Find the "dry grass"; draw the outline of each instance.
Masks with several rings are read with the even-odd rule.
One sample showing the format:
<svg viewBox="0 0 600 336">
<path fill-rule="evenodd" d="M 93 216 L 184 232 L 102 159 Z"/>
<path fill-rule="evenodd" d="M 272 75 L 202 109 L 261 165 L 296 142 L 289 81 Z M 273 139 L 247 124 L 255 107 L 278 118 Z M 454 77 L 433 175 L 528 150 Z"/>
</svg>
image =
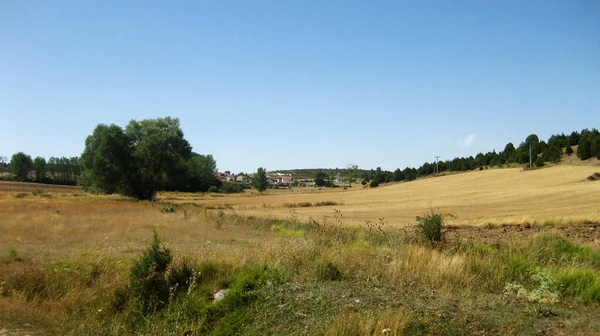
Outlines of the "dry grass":
<svg viewBox="0 0 600 336">
<path fill-rule="evenodd" d="M 481 244 L 462 236 L 435 246 L 420 243 L 402 223 L 414 223 L 414 216 L 423 214 L 430 205 L 458 215 L 457 223 L 468 225 L 495 222 L 545 221 L 562 217 L 563 221 L 600 220 L 598 210 L 600 185 L 584 181 L 594 167 L 558 167 L 525 172 L 514 169 L 483 171 L 429 179 L 368 190 L 271 193 L 264 196 L 244 195 L 213 197 L 208 194 L 163 193 L 161 199 L 172 198 L 175 203 L 139 202 L 115 196 L 95 196 L 57 189 L 33 193 L 26 184 L 0 184 L 0 327 L 20 328 L 24 326 L 46 334 L 124 334 L 126 316 L 109 311 L 117 291 L 127 283 L 130 264 L 148 247 L 154 229 L 172 250 L 177 263 L 186 260 L 203 274 L 218 268 L 217 277 L 202 284 L 203 290 L 191 296 L 198 308 L 183 312 L 191 316 L 201 313 L 206 295 L 216 292 L 230 276 L 264 264 L 290 275 L 286 282 L 257 289 L 257 300 L 231 320 L 250 314 L 256 319 L 243 325 L 242 334 L 345 334 L 376 335 L 461 334 L 483 331 L 504 334 L 545 331 L 584 334 L 600 329 L 594 280 L 600 285 L 600 253 L 589 244 L 583 248 L 552 236 L 524 236 L 508 243 Z M 579 286 L 578 274 L 587 275 L 592 283 L 585 290 L 572 287 L 556 305 L 544 306 L 504 295 L 503 289 L 510 281 L 527 281 L 539 268 Z M 138 334 L 178 334 L 170 319 L 174 314 L 150 317 L 150 324 L 141 326 Z M 289 209 L 284 203 L 337 204 Z M 540 315 L 540 311 L 559 315 L 551 321 Z M 273 221 L 245 216 L 256 215 L 281 218 Z M 197 326 L 197 319 L 190 319 L 185 326 Z M 304 218 L 317 218 L 316 222 L 306 223 Z M 373 221 L 357 228 L 365 219 Z M 596 227 L 583 227 L 585 233 Z"/>
<path fill-rule="evenodd" d="M 319 191 L 309 193 L 303 190 L 269 192 L 265 195 L 245 194 L 216 198 L 204 196 L 181 198 L 178 202 L 192 202 L 209 206 L 228 206 L 238 214 L 266 217 L 281 218 L 289 216 L 288 204 L 315 204 L 326 201 L 339 203 L 334 207 L 343 212 L 346 224 L 359 225 L 383 217 L 390 226 L 402 226 L 413 222 L 415 217 L 429 206 L 454 214 L 457 218 L 449 222 L 458 225 L 511 224 L 555 222 L 567 224 L 587 221 L 600 222 L 600 185 L 585 182 L 587 177 L 597 171 L 597 167 L 560 165 L 548 168 L 525 171 L 519 168 L 486 170 L 425 179 L 407 183 L 401 183 L 373 189 L 363 189 L 358 186 L 346 191 L 342 190 Z M 334 213 L 330 207 L 308 207 L 295 210 L 301 220 L 313 219 L 319 221 L 325 216 L 330 216 Z M 172 194 L 161 194 L 161 199 L 172 199 Z"/>
</svg>

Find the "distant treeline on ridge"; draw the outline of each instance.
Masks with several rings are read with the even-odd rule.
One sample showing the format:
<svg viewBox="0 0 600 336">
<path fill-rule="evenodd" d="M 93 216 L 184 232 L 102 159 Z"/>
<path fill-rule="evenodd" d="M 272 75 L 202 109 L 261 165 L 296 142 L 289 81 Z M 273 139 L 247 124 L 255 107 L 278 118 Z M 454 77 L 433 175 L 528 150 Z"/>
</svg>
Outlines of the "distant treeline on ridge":
<svg viewBox="0 0 600 336">
<path fill-rule="evenodd" d="M 132 120 L 124 130 L 121 126 L 99 124 L 85 142 L 85 148 L 81 157 L 66 157 L 46 159 L 42 157 L 33 158 L 22 152 L 16 153 L 10 158 L 0 157 L 0 179 L 57 184 L 80 185 L 87 191 L 97 193 L 116 193 L 141 199 L 153 199 L 157 191 L 187 191 L 191 192 L 233 189 L 229 182 L 224 188 L 216 177 L 217 167 L 213 155 L 203 155 L 193 152 L 190 144 L 184 137 L 177 118 L 166 117 L 139 121 Z M 439 172 L 457 172 L 511 164 L 526 164 L 530 162 L 530 148 L 533 164 L 539 168 L 550 162 L 556 163 L 564 157 L 575 153 L 582 161 L 593 157 L 600 158 L 600 132 L 596 128 L 573 131 L 570 135 L 560 134 L 553 135 L 546 141 L 540 141 L 536 134 L 531 134 L 516 147 L 510 142 L 499 152 L 478 153 L 475 157 L 458 157 L 452 160 L 439 161 Z M 332 179 L 336 176 L 343 176 L 349 181 L 362 180 L 363 184 L 370 181 L 372 186 L 387 182 L 410 181 L 436 173 L 436 162 L 427 162 L 417 168 L 397 169 L 393 172 L 380 169 L 372 170 L 362 170 L 355 166 L 342 169 L 302 169 L 277 171 L 292 174 L 299 178 Z"/>
</svg>

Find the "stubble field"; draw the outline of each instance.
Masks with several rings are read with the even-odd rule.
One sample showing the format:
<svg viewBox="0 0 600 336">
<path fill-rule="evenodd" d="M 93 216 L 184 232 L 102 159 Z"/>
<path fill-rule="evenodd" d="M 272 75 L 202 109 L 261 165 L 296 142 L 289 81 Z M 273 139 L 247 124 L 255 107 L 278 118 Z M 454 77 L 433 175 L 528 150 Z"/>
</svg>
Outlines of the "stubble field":
<svg viewBox="0 0 600 336">
<path fill-rule="evenodd" d="M 600 222 L 600 184 L 587 182 L 586 177 L 600 170 L 599 166 L 562 166 L 526 171 L 521 168 L 495 169 L 431 178 L 365 190 L 359 183 L 349 189 L 317 190 L 311 189 L 269 190 L 266 195 L 258 196 L 254 192 L 220 197 L 224 195 L 162 194 L 159 199 L 179 203 L 192 202 L 217 209 L 233 211 L 239 214 L 265 217 L 282 218 L 290 215 L 290 209 L 294 208 L 296 216 L 305 221 L 311 220 L 320 221 L 325 216 L 332 216 L 334 208 L 343 212 L 346 225 L 362 225 L 367 221 L 377 221 L 382 217 L 389 226 L 404 226 L 414 223 L 415 216 L 422 214 L 425 208 L 433 207 L 457 216 L 448 222 L 455 225 L 518 224 L 538 224 L 549 223 L 568 224 L 588 222 Z"/>
</svg>

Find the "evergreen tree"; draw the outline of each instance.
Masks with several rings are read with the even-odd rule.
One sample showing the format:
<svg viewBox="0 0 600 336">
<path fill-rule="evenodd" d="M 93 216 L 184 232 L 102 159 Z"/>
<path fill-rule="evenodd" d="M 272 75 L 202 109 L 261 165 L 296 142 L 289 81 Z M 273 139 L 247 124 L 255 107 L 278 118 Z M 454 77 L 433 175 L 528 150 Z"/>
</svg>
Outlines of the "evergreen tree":
<svg viewBox="0 0 600 336">
<path fill-rule="evenodd" d="M 591 156 L 591 146 L 590 142 L 586 139 L 585 139 L 581 141 L 580 142 L 577 151 L 577 155 L 581 160 L 585 160 L 590 158 Z"/>
</svg>

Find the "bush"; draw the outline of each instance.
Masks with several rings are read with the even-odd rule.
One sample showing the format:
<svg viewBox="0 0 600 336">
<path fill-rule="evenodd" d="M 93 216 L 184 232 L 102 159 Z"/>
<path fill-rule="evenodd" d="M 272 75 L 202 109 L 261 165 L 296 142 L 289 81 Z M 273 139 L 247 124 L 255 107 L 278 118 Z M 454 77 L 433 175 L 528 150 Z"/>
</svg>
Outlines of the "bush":
<svg viewBox="0 0 600 336">
<path fill-rule="evenodd" d="M 439 242 L 443 240 L 443 226 L 444 218 L 449 217 L 455 217 L 450 214 L 440 213 L 435 211 L 434 209 L 430 208 L 427 213 L 424 217 L 417 216 L 416 219 L 417 223 L 417 227 L 424 238 L 431 243 Z"/>
<path fill-rule="evenodd" d="M 571 146 L 567 146 L 565 152 L 566 155 L 570 155 L 574 152 Z"/>
<path fill-rule="evenodd" d="M 371 181 L 369 185 L 371 188 L 375 188 L 379 186 L 379 183 L 377 181 L 373 180 L 374 181 Z"/>
<path fill-rule="evenodd" d="M 535 166 L 538 167 L 543 167 L 545 164 L 543 157 L 539 156 L 541 157 L 538 157 L 534 163 Z"/>
<path fill-rule="evenodd" d="M 227 182 L 223 182 L 221 186 L 221 192 L 228 194 L 233 193 L 240 193 L 244 192 L 244 187 L 242 184 L 238 183 Z"/>
<path fill-rule="evenodd" d="M 141 258 L 134 263 L 130 270 L 129 281 L 126 287 L 116 293 L 115 308 L 119 311 L 123 311 L 128 307 L 134 311 L 146 315 L 151 314 L 164 308 L 168 303 L 171 295 L 175 296 L 179 291 L 186 290 L 195 274 L 193 270 L 185 263 L 181 264 L 179 268 L 171 265 L 173 258 L 169 249 L 160 246 L 160 240 L 157 233 L 154 232 L 153 240 L 149 249 L 145 251 Z"/>
<path fill-rule="evenodd" d="M 208 190 L 206 191 L 210 193 L 215 193 L 219 192 L 219 191 L 218 187 L 214 186 L 210 186 Z"/>
<path fill-rule="evenodd" d="M 600 172 L 595 172 L 595 173 L 587 177 L 589 178 L 586 178 L 590 181 L 596 181 L 600 180 Z"/>
</svg>

